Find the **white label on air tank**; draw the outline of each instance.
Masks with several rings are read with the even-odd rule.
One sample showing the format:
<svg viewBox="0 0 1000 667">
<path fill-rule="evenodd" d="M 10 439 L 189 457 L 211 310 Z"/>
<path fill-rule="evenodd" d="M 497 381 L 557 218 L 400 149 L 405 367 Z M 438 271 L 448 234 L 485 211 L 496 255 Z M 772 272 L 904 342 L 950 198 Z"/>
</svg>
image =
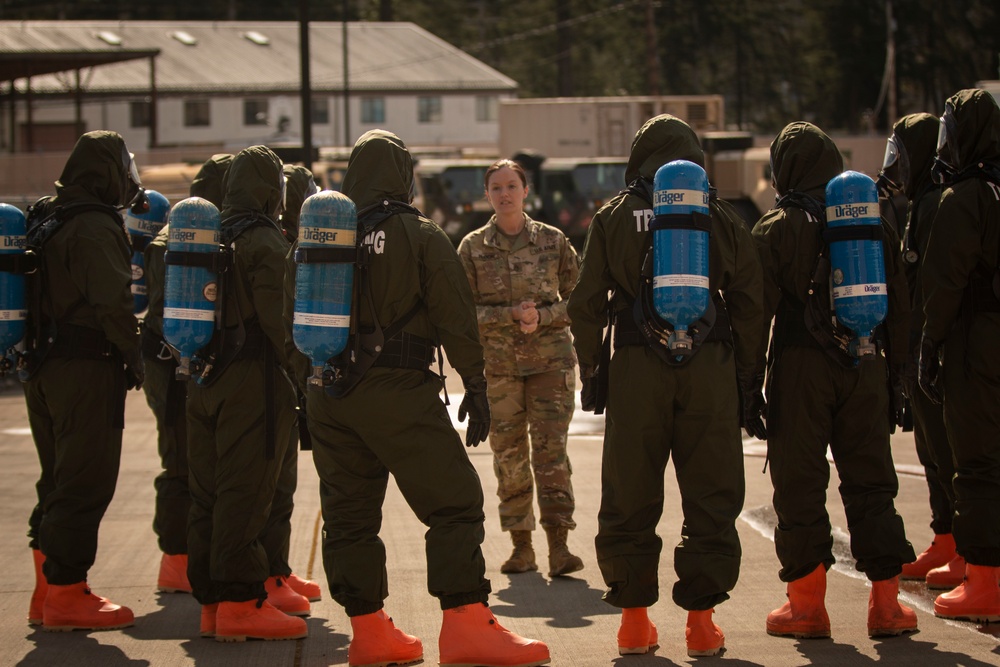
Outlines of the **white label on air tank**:
<svg viewBox="0 0 1000 667">
<path fill-rule="evenodd" d="M 333 245 L 351 247 L 355 245 L 356 232 L 353 230 L 333 229 L 317 227 L 300 227 L 299 237 L 300 241 L 312 244 L 327 245 Z"/>
<path fill-rule="evenodd" d="M 654 191 L 654 206 L 681 206 L 679 205 L 707 208 L 709 204 L 709 196 L 706 191 L 698 190 L 676 189 L 666 189 Z"/>
<path fill-rule="evenodd" d="M 175 228 L 171 227 L 169 231 L 169 241 L 174 242 L 204 244 L 218 245 L 219 241 L 219 233 L 217 230 L 203 229 L 193 229 Z"/>
<path fill-rule="evenodd" d="M 5 235 L 0 237 L 0 248 L 5 249 L 24 249 L 26 244 L 25 236 L 21 235 Z"/>
<path fill-rule="evenodd" d="M 692 287 L 709 289 L 709 280 L 706 276 L 694 274 L 669 274 L 654 277 L 653 284 L 653 288 L 682 287 Z"/>
<path fill-rule="evenodd" d="M 879 218 L 879 213 L 876 203 L 862 203 L 846 204 L 830 206 L 826 208 L 828 222 L 844 220 L 856 220 L 862 218 Z"/>
<path fill-rule="evenodd" d="M 27 311 L 25 310 L 0 310 L 0 321 L 18 321 L 26 319 Z"/>
<path fill-rule="evenodd" d="M 164 308 L 163 318 L 166 319 L 196 321 L 214 321 L 215 310 L 208 310 L 185 308 Z"/>
<path fill-rule="evenodd" d="M 886 284 L 882 283 L 880 284 L 867 284 L 845 285 L 833 288 L 833 297 L 837 299 L 841 298 L 874 295 L 887 295 L 887 291 Z"/>
<path fill-rule="evenodd" d="M 329 315 L 299 312 L 294 312 L 293 324 L 310 326 L 331 327 L 348 327 L 350 323 L 350 316 L 342 315 Z"/>
</svg>

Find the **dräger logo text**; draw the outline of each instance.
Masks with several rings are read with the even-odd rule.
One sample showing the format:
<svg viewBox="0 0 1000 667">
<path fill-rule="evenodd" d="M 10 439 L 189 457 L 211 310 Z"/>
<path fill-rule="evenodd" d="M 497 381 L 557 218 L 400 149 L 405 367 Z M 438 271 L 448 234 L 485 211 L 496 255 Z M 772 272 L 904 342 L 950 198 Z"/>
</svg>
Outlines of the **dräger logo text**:
<svg viewBox="0 0 1000 667">
<path fill-rule="evenodd" d="M 25 246 L 25 236 L 2 236 L 3 241 L 2 246 L 5 249 L 23 249 Z"/>
<path fill-rule="evenodd" d="M 318 228 L 303 227 L 302 232 L 302 240 L 318 243 L 332 243 L 337 241 L 338 231 L 334 231 Z"/>
<path fill-rule="evenodd" d="M 656 194 L 656 204 L 665 204 L 669 205 L 683 202 L 685 197 L 686 192 L 664 191 L 658 191 Z"/>
<path fill-rule="evenodd" d="M 839 219 L 848 218 L 873 217 L 869 214 L 870 204 L 865 204 L 863 205 L 836 205 L 834 208 L 835 218 Z"/>
<path fill-rule="evenodd" d="M 169 240 L 183 242 L 192 242 L 196 237 L 196 232 L 192 230 L 178 229 L 171 229 L 169 233 Z"/>
</svg>

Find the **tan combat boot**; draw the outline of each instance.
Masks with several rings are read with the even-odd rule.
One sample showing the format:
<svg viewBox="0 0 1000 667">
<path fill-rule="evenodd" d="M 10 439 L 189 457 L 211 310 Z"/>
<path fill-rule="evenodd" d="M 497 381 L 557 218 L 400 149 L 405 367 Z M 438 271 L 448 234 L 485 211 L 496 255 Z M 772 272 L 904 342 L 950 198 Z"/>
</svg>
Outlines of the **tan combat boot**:
<svg viewBox="0 0 1000 667">
<path fill-rule="evenodd" d="M 511 556 L 507 561 L 502 564 L 500 569 L 501 573 L 520 573 L 538 570 L 532 545 L 531 531 L 517 530 L 510 531 L 512 541 L 514 548 Z"/>
<path fill-rule="evenodd" d="M 549 548 L 549 576 L 560 576 L 581 570 L 584 566 L 581 558 L 572 554 L 567 546 L 568 527 L 545 527 Z"/>
</svg>

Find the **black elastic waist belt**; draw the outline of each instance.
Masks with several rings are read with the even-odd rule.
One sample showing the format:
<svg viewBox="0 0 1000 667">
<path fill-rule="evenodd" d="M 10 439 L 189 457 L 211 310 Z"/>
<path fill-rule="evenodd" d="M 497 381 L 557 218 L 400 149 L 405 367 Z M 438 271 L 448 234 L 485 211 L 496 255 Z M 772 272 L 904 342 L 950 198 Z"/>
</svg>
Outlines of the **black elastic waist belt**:
<svg viewBox="0 0 1000 667">
<path fill-rule="evenodd" d="M 117 352 L 116 347 L 108 341 L 104 332 L 80 325 L 61 323 L 56 326 L 56 337 L 48 352 L 48 357 L 56 357 L 101 360 L 110 360 Z"/>
<path fill-rule="evenodd" d="M 635 323 L 630 308 L 616 312 L 613 344 L 615 349 L 628 346 L 636 346 L 649 344 Z M 723 308 L 717 308 L 716 322 L 706 337 L 703 343 L 720 341 L 732 342 L 732 333 L 727 311 Z"/>
<path fill-rule="evenodd" d="M 435 346 L 429 339 L 406 332 L 400 332 L 385 342 L 383 349 L 373 365 L 380 367 L 402 368 L 420 370 L 427 370 L 435 358 Z"/>
</svg>

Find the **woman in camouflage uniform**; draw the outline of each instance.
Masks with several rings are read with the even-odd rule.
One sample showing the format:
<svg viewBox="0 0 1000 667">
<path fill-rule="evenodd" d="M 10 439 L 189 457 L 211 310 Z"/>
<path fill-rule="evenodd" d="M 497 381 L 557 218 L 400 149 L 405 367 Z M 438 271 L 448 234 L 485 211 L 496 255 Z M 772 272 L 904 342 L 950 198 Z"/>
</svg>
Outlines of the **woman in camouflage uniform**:
<svg viewBox="0 0 1000 667">
<path fill-rule="evenodd" d="M 485 175 L 486 196 L 496 212 L 486 225 L 464 237 L 458 251 L 476 299 L 479 328 L 485 352 L 488 395 L 493 416 L 490 440 L 498 482 L 501 528 L 511 533 L 514 554 L 500 568 L 505 574 L 537 570 L 530 537 L 535 526 L 532 489 L 537 485 L 541 522 L 549 541 L 549 576 L 563 575 L 583 569 L 582 560 L 567 550 L 566 535 L 575 525 L 570 463 L 567 454 L 567 430 L 574 408 L 575 364 L 566 305 L 579 274 L 576 252 L 560 229 L 530 219 L 522 209 L 529 190 L 524 170 L 512 160 L 501 160 L 490 166 Z"/>
</svg>

